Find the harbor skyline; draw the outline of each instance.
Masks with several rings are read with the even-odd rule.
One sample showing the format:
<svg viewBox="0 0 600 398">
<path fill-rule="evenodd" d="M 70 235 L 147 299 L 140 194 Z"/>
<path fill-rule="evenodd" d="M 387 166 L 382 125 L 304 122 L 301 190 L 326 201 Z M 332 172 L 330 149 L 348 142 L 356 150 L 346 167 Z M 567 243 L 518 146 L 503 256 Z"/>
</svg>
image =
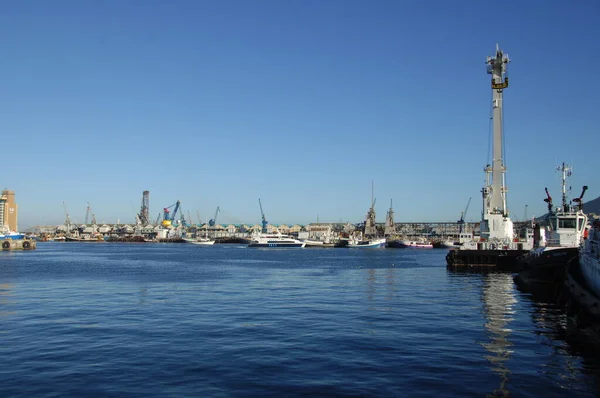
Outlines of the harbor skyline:
<svg viewBox="0 0 600 398">
<path fill-rule="evenodd" d="M 20 226 L 63 223 L 65 202 L 72 219 L 82 221 L 89 202 L 99 222 L 134 222 L 143 190 L 150 190 L 150 220 L 154 220 L 162 209 L 180 200 L 184 211 L 210 219 L 219 205 L 222 223 L 259 223 L 259 197 L 270 223 L 361 222 L 371 202 L 371 181 L 375 186 L 377 221 L 382 222 L 392 199 L 397 221 L 456 221 L 472 197 L 467 222 L 480 220 L 484 165 L 489 164 L 489 77 L 485 72 L 485 58 L 498 42 L 516 62 L 510 68 L 511 86 L 505 96 L 508 208 L 514 221 L 545 214 L 544 186 L 557 196 L 559 176 L 551 170 L 563 160 L 573 165 L 571 198 L 589 184 L 588 200 L 600 196 L 593 165 L 597 125 L 594 118 L 598 104 L 594 89 L 600 82 L 594 70 L 600 56 L 591 50 L 600 31 L 594 22 L 600 6 L 592 1 L 547 6 L 545 2 L 506 2 L 500 11 L 490 4 L 467 2 L 460 7 L 442 2 L 339 2 L 315 3 L 265 1 L 251 4 L 238 1 L 219 3 L 180 1 L 170 5 L 154 2 L 86 4 L 72 1 L 6 5 L 0 31 L 12 39 L 3 46 L 0 70 L 5 78 L 2 84 L 0 129 L 5 136 L 28 138 L 3 152 L 4 163 L 19 165 L 20 173 L 4 176 L 0 185 L 17 192 Z M 490 28 L 499 20 L 505 29 Z"/>
</svg>

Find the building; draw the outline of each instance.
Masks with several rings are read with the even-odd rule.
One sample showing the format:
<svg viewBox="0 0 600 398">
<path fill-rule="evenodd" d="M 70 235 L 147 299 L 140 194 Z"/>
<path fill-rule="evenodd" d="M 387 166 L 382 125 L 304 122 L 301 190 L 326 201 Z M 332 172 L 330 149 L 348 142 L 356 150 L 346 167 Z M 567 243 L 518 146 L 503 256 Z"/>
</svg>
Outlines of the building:
<svg viewBox="0 0 600 398">
<path fill-rule="evenodd" d="M 0 195 L 0 227 L 6 225 L 12 231 L 18 231 L 18 207 L 15 201 L 15 195 L 14 191 L 9 190 L 5 188 Z"/>
</svg>

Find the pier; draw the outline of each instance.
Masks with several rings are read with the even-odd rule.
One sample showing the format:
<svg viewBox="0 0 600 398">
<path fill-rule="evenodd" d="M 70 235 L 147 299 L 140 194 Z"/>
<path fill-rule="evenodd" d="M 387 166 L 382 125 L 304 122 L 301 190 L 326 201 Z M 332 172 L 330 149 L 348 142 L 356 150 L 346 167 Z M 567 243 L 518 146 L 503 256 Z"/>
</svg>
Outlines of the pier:
<svg viewBox="0 0 600 398">
<path fill-rule="evenodd" d="M 36 249 L 36 241 L 32 239 L 19 239 L 13 240 L 9 239 L 5 239 L 1 241 L 0 246 L 2 251 L 11 251 L 28 250 L 32 250 Z"/>
</svg>

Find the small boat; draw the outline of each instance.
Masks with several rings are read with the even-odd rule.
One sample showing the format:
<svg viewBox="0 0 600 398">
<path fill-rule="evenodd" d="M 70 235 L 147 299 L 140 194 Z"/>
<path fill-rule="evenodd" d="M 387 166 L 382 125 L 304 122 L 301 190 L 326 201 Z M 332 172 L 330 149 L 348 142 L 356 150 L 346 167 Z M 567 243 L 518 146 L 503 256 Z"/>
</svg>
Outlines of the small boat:
<svg viewBox="0 0 600 398">
<path fill-rule="evenodd" d="M 456 248 L 460 247 L 461 244 L 457 241 L 449 239 L 447 239 L 439 242 L 439 247 L 442 248 Z"/>
<path fill-rule="evenodd" d="M 65 241 L 84 242 L 104 242 L 104 239 L 102 235 L 97 235 L 93 236 L 89 235 L 80 236 L 74 235 L 70 235 L 72 236 L 67 236 L 65 237 Z"/>
<path fill-rule="evenodd" d="M 279 233 L 272 234 L 264 233 L 260 233 L 253 236 L 251 241 L 248 246 L 254 248 L 304 248 L 307 244 L 304 242 L 293 238 L 293 237 Z"/>
<path fill-rule="evenodd" d="M 190 239 L 184 238 L 184 241 L 191 244 L 207 246 L 214 245 L 215 241 L 208 238 L 204 238 Z"/>
<path fill-rule="evenodd" d="M 431 242 L 422 240 L 417 240 L 402 239 L 398 240 L 395 240 L 388 242 L 388 247 L 399 248 L 433 248 L 433 244 Z"/>
<path fill-rule="evenodd" d="M 348 241 L 347 248 L 382 248 L 386 246 L 386 238 L 380 238 L 364 239 L 360 236 L 358 237 L 351 237 Z"/>
<path fill-rule="evenodd" d="M 304 246 L 309 247 L 334 247 L 334 243 L 326 241 L 308 239 L 304 239 L 302 240 L 306 245 Z"/>
<path fill-rule="evenodd" d="M 5 224 L 4 226 L 0 225 L 0 240 L 20 240 L 25 239 L 25 234 L 14 231 L 10 231 L 9 227 Z"/>
<path fill-rule="evenodd" d="M 12 231 L 13 232 L 0 233 L 0 240 L 20 240 L 25 238 L 25 234 Z"/>
</svg>

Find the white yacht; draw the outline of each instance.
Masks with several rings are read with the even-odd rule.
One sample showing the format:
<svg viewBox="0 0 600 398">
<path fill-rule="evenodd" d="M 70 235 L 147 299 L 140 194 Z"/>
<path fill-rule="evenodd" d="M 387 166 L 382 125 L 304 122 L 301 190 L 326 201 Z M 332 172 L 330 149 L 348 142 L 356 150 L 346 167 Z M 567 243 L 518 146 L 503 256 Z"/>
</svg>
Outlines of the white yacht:
<svg viewBox="0 0 600 398">
<path fill-rule="evenodd" d="M 260 248 L 305 248 L 306 242 L 301 241 L 294 238 L 288 235 L 284 235 L 280 233 L 260 233 L 253 236 L 251 241 L 247 247 Z"/>
</svg>

